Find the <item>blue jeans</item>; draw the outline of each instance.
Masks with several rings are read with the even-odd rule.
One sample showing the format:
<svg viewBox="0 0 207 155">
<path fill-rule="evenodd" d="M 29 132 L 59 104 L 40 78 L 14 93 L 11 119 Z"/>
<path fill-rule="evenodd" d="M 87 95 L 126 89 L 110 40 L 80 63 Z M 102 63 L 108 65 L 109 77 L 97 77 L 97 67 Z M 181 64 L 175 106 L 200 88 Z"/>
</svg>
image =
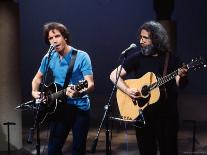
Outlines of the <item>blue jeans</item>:
<svg viewBox="0 0 207 155">
<path fill-rule="evenodd" d="M 60 111 L 56 114 L 57 118 L 53 119 L 50 124 L 50 134 L 48 146 L 48 155 L 62 155 L 62 148 L 70 131 L 71 129 L 72 131 L 73 138 L 72 149 L 72 155 L 85 155 L 86 153 L 86 143 L 88 131 L 89 130 L 90 112 L 88 111 L 84 111 L 72 106 L 66 105 L 63 110 Z"/>
</svg>

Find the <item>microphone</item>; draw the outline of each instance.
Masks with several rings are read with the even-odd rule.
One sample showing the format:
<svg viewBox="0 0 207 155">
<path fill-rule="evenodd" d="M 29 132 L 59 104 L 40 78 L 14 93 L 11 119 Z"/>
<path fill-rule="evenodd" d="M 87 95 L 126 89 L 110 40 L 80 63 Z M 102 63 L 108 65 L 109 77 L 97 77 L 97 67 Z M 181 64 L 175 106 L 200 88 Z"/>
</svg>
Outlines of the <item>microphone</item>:
<svg viewBox="0 0 207 155">
<path fill-rule="evenodd" d="M 22 104 L 21 104 L 14 109 L 19 109 L 27 107 L 30 107 L 34 102 L 34 100 L 29 100 L 31 101 L 26 102 Z"/>
<path fill-rule="evenodd" d="M 47 52 L 47 53 L 49 56 L 51 52 L 55 49 L 55 45 L 51 44 L 50 45 L 50 46 Z"/>
<path fill-rule="evenodd" d="M 125 55 L 127 53 L 131 50 L 137 48 L 136 44 L 132 43 L 128 48 L 123 51 L 122 51 L 121 55 Z"/>
<path fill-rule="evenodd" d="M 56 46 L 52 44 L 50 44 L 51 51 L 52 49 L 53 51 Z"/>
</svg>

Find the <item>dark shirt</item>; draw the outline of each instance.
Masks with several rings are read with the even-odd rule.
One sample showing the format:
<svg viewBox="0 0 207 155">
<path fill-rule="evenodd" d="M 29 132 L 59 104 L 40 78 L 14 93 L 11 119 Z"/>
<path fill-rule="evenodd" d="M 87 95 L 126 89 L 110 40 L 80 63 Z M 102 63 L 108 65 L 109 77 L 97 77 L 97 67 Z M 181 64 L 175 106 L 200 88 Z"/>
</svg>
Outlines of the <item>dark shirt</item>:
<svg viewBox="0 0 207 155">
<path fill-rule="evenodd" d="M 130 78 L 140 78 L 145 74 L 148 72 L 153 72 L 156 76 L 157 78 L 162 77 L 163 77 L 163 73 L 165 61 L 165 55 L 155 56 L 145 56 L 138 52 L 128 57 L 124 64 L 123 68 L 126 70 L 127 74 L 131 74 L 133 76 Z M 146 108 L 145 107 L 144 113 L 150 117 L 161 116 L 161 117 L 172 116 L 177 116 L 177 88 L 175 79 L 172 79 L 164 85 L 160 87 L 160 97 L 157 103 L 151 105 Z M 180 61 L 177 57 L 172 54 L 171 54 L 169 58 L 169 61 L 167 70 L 167 74 L 168 74 L 178 69 L 181 65 Z M 163 88 L 166 88 L 166 92 L 164 91 L 165 89 Z"/>
</svg>

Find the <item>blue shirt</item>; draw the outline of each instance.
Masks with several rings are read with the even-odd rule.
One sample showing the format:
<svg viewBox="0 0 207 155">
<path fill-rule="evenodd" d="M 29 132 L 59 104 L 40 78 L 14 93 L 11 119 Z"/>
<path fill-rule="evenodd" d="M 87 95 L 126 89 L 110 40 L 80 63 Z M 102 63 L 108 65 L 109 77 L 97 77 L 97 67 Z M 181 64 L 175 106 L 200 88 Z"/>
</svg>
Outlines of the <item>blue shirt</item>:
<svg viewBox="0 0 207 155">
<path fill-rule="evenodd" d="M 71 59 L 73 47 L 72 47 L 68 54 L 63 57 L 61 61 L 59 55 L 56 51 L 52 51 L 51 55 L 51 59 L 49 64 L 49 68 L 50 68 L 53 74 L 54 78 L 54 82 L 62 86 L 64 85 L 65 79 Z M 80 80 L 84 80 L 84 76 L 93 74 L 92 69 L 91 61 L 89 56 L 86 52 L 79 50 L 78 50 L 71 77 L 68 83 L 74 85 L 76 85 Z M 84 110 L 88 110 L 90 107 L 90 102 L 87 94 L 85 96 L 78 98 L 69 98 L 68 96 L 67 103 L 76 106 L 81 109 Z M 47 54 L 43 57 L 39 70 L 43 75 L 46 71 L 46 67 L 48 60 L 48 54 Z"/>
</svg>

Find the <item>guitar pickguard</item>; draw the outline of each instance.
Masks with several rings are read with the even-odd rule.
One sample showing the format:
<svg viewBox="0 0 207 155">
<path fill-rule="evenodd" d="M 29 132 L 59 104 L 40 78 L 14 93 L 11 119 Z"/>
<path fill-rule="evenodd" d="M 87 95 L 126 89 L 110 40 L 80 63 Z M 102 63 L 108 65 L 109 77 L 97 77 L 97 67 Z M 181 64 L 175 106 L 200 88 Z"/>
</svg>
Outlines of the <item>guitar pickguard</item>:
<svg viewBox="0 0 207 155">
<path fill-rule="evenodd" d="M 140 108 L 145 106 L 145 105 L 149 104 L 149 102 L 151 95 L 150 94 L 146 96 L 148 97 L 141 97 L 135 100 L 133 100 L 133 103 L 139 106 Z"/>
</svg>

